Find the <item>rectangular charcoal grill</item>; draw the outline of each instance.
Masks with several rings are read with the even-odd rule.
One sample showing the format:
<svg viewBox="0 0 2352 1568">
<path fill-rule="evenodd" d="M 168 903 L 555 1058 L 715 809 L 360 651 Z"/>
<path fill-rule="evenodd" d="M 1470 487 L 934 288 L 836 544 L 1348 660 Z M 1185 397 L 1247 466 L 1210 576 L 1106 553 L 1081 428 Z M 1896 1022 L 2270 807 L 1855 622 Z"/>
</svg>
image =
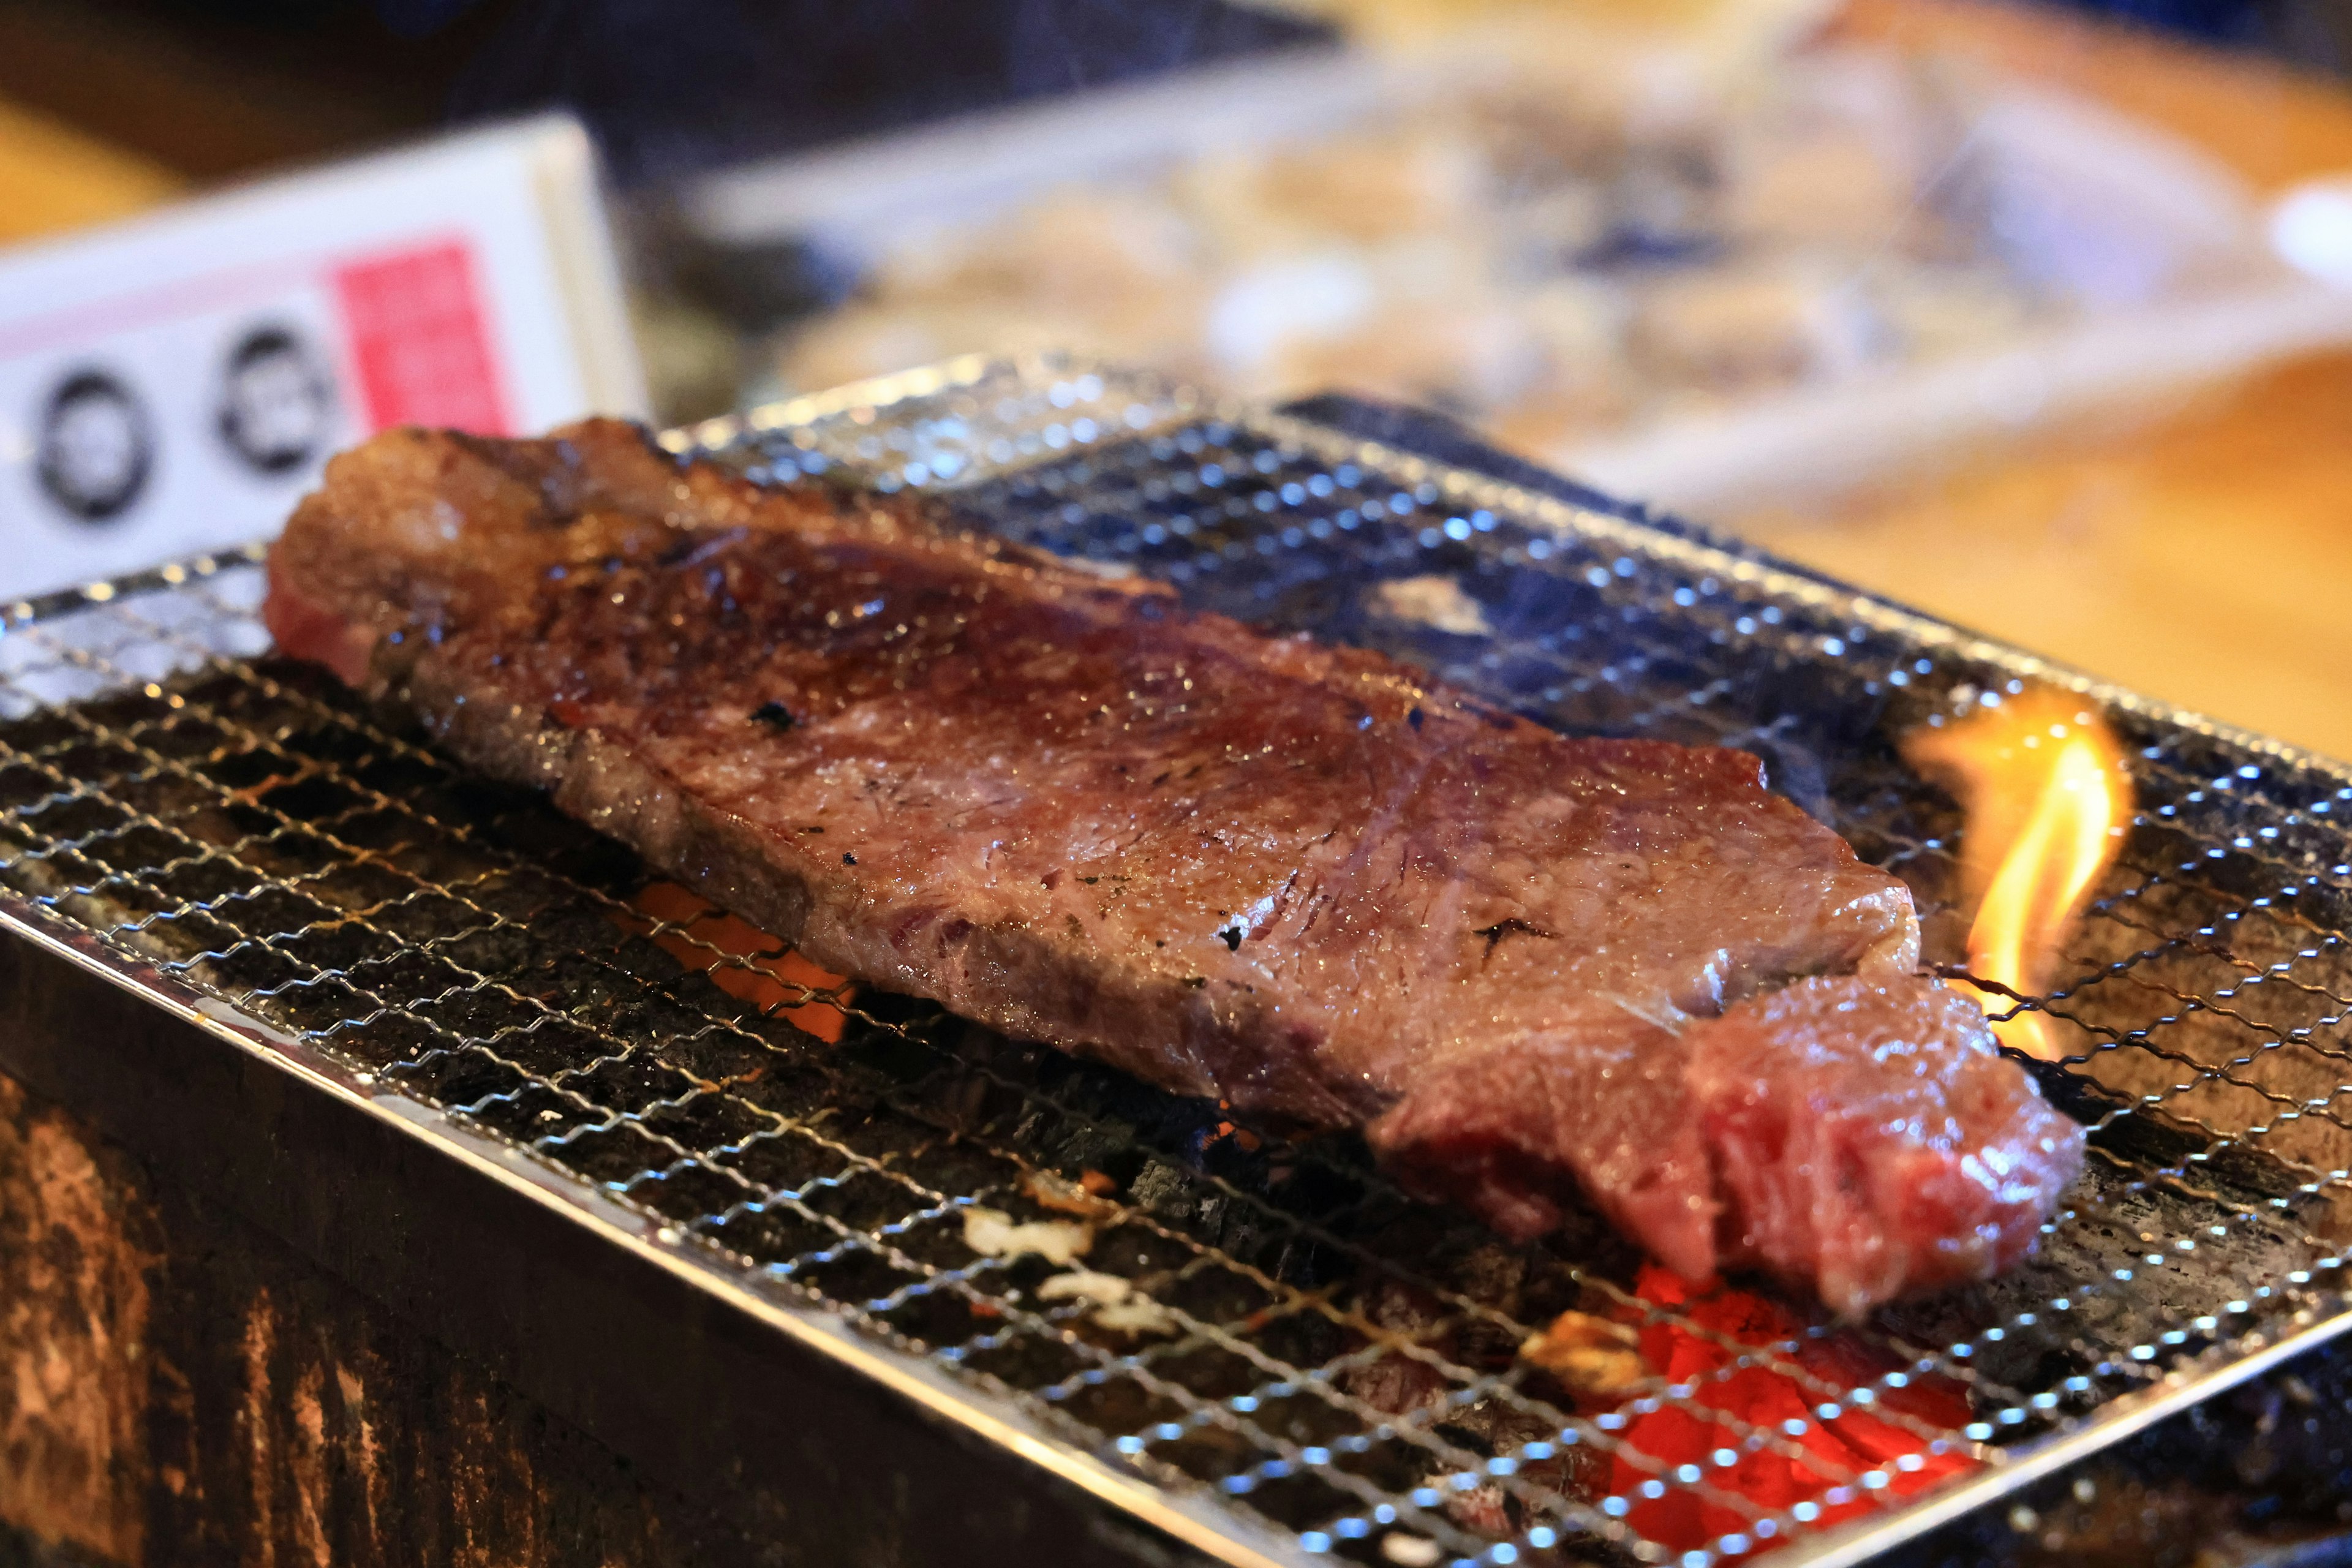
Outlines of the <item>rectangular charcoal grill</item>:
<svg viewBox="0 0 2352 1568">
<path fill-rule="evenodd" d="M 39 1082 L 138 1070 L 154 1127 L 230 1047 L 247 1083 L 284 1079 L 339 1115 L 393 1129 L 493 1221 L 513 1196 L 618 1272 L 647 1270 L 753 1325 L 727 1354 L 822 1370 L 810 1411 L 901 1406 L 971 1465 L 929 1485 L 1002 1490 L 1030 1522 L 1081 1520 L 1067 1561 L 1717 1563 L 1770 1548 L 1782 1564 L 1851 1563 L 1993 1500 L 2352 1325 L 2339 1281 L 2352 1129 L 2346 1028 L 2352 773 L 2083 679 L 1676 523 L 1601 502 L 1415 420 L 1332 399 L 1278 415 L 1218 408 L 1179 386 L 1062 364 L 959 362 L 672 436 L 768 476 L 949 488 L 975 517 L 1013 537 L 1168 578 L 1196 605 L 1378 647 L 1560 728 L 1750 748 L 1783 789 L 1916 889 L 1933 963 L 1964 960 L 1955 807 L 1899 763 L 1894 735 L 2045 682 L 2104 709 L 2133 750 L 2139 808 L 2045 1008 L 2076 1054 L 2042 1081 L 2093 1131 L 2090 1166 L 2032 1261 L 1999 1281 L 1765 1343 L 1741 1343 L 1630 1290 L 1638 1260 L 1597 1230 L 1518 1248 L 1396 1192 L 1349 1139 L 1288 1147 L 1230 1127 L 1217 1111 L 890 996 L 815 982 L 734 921 L 656 891 L 635 858 L 526 796 L 475 782 L 312 671 L 268 658 L 257 551 L 210 558 L 6 608 L 0 636 L 0 885 L 16 985 L 115 984 L 154 1004 L 158 1045 L 117 1060 L 111 1037 L 0 1042 L 0 1064 Z M 1723 1394 L 1730 1372 L 1642 1384 L 1616 1409 L 1582 1408 L 1513 1349 L 1569 1306 L 1679 1329 L 1787 1377 L 1824 1420 L 1922 1381 L 1965 1394 L 1965 1421 L 1886 1415 L 1923 1453 L 1979 1461 L 1935 1490 L 1904 1486 L 1913 1458 L 1860 1470 L 1828 1464 L 1792 1426 L 1749 1424 Z M 1058 1266 L 967 1246 L 967 1210 L 1066 1223 L 1037 1195 L 1092 1170 L 1110 1175 L 1083 1267 L 1127 1279 L 1129 1330 L 1105 1328 L 1099 1302 L 1038 1289 Z M 1774 1507 L 1731 1479 L 1755 1454 L 1777 1454 L 1815 1479 L 1810 1500 Z M 1679 1409 L 1717 1442 L 1696 1461 L 1643 1447 L 1643 1417 Z M 1825 1376 L 1805 1342 L 1848 1331 L 1877 1356 L 1863 1387 Z M 1651 1503 L 1685 1494 L 1712 1504 L 1700 1542 L 1644 1535 Z M 430 1212 L 419 1223 L 463 1234 L 468 1213 Z M 235 1142 L 228 1123 L 174 1135 Z M 917 1529 L 899 1554 L 940 1554 Z"/>
</svg>

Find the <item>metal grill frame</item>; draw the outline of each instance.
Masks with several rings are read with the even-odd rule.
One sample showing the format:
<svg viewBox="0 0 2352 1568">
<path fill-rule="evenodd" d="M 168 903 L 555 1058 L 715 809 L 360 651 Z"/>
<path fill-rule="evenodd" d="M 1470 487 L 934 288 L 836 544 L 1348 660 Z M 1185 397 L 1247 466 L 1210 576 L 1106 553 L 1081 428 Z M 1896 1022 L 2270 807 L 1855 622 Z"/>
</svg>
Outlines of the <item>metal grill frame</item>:
<svg viewBox="0 0 2352 1568">
<path fill-rule="evenodd" d="M 1622 579 L 1654 569 L 1720 582 L 1728 600 L 1788 607 L 1794 616 L 1854 628 L 1920 656 L 2071 691 L 2147 729 L 2189 740 L 2265 787 L 2352 801 L 2352 769 L 2213 723 L 1965 633 L 1668 519 L 1654 518 L 1476 452 L 1443 460 L 1339 428 L 1328 418 L 1221 406 L 1181 387 L 1067 363 L 962 360 L 665 437 L 672 450 L 722 454 L 776 473 L 844 468 L 881 489 L 945 481 L 1018 508 L 1023 479 L 1108 438 L 1221 426 L 1294 453 L 1328 471 L 1351 467 L 1408 494 L 1434 489 L 1446 522 L 1492 516 L 1638 563 Z M 1027 1399 L 859 1333 L 836 1311 L 796 1302 L 642 1205 L 617 1202 L 583 1177 L 400 1090 L 320 1045 L 253 1016 L 154 963 L 155 955 L 61 914 L 52 900 L 0 894 L 0 925 L 35 946 L 129 989 L 174 1016 L 457 1158 L 485 1179 L 562 1211 L 643 1261 L 731 1301 L 785 1339 L 1210 1557 L 1234 1563 L 1317 1562 L 1320 1551 L 1218 1500 L 1211 1489 L 1162 1484 L 1099 1447 L 1091 1451 Z M 2134 1391 L 2109 1394 L 2021 1444 L 1981 1452 L 1998 1461 L 1946 1489 L 1841 1527 L 1802 1532 L 1775 1554 L 1784 1563 L 1839 1568 L 1992 1500 L 2352 1327 L 2352 1303 L 2331 1287 L 2343 1255 L 2316 1255 L 2278 1302 L 2249 1310 L 2238 1331 L 2181 1336 L 2211 1340 L 2198 1354 L 2152 1352 Z M 252 576 L 257 550 L 209 557 L 0 609 L 0 647 L 16 632 L 75 663 L 49 632 L 113 605 L 163 605 Z M 1053 408 L 1114 403 L 1141 413 L 1079 436 Z M 1409 1509 L 1406 1521 L 1442 1521 L 1437 1504 Z M 1619 1511 L 1580 1521 L 1603 1532 Z M 670 933 L 691 940 L 699 916 Z"/>
</svg>

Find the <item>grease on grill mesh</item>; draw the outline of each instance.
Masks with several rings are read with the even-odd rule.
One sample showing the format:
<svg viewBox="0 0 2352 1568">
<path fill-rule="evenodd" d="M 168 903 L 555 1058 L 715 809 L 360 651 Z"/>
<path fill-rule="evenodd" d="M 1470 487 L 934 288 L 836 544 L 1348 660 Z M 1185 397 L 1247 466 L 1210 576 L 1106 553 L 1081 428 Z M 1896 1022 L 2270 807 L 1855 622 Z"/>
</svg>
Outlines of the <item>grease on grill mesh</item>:
<svg viewBox="0 0 2352 1568">
<path fill-rule="evenodd" d="M 307 669 L 217 656 L 251 652 L 251 571 L 236 565 L 187 584 L 16 623 L 0 642 L 9 721 L 0 727 L 0 879 L 366 1071 L 638 1204 L 749 1272 L 1018 1399 L 1074 1441 L 1171 1484 L 1204 1484 L 1314 1549 L 1364 1562 L 1740 1554 L 1903 1491 L 1899 1462 L 1857 1472 L 1828 1460 L 1796 1430 L 1747 1421 L 1735 1380 L 1759 1367 L 1804 1393 L 1812 1423 L 1875 1413 L 1931 1456 L 2029 1437 L 2324 1293 L 2349 1121 L 2330 1098 L 2344 1080 L 2340 780 L 2263 766 L 2219 742 L 2134 721 L 2145 809 L 2046 1006 L 2078 1048 L 2076 1068 L 2044 1079 L 2096 1129 L 2091 1169 L 2033 1261 L 1992 1284 L 1888 1310 L 1852 1338 L 1864 1373 L 1827 1378 L 1813 1320 L 1752 1344 L 1633 1290 L 1640 1263 L 1597 1224 L 1522 1248 L 1400 1195 L 1345 1139 L 1297 1148 L 1238 1134 L 1219 1112 L 886 995 L 831 989 L 533 798 L 469 781 Z M 1781 785 L 1919 892 L 1935 957 L 1957 958 L 1966 914 L 1951 908 L 1953 812 L 1895 762 L 1885 737 L 1931 712 L 2000 693 L 2005 675 L 1598 536 L 1568 540 L 1268 434 L 1209 424 L 1129 439 L 971 492 L 997 526 L 1171 575 L 1199 603 L 1381 646 L 1553 723 L 1758 749 Z M 1566 1310 L 1680 1332 L 1721 1352 L 1715 1371 L 1584 1402 L 1517 1348 Z M 1764 1503 L 1738 1489 L 1758 1456 L 1777 1456 L 1810 1479 L 1801 1501 Z M 1682 1411 L 1719 1447 L 1693 1455 L 1643 1448 L 1654 1413 Z M 1925 1423 L 1895 1394 L 1908 1384 L 1954 1390 L 1969 1420 Z M 1437 574 L 1460 586 L 1431 619 L 1381 584 Z M 1065 1265 L 1016 1240 L 1030 1226 L 1064 1226 Z M 1004 1216 L 976 1250 L 971 1211 Z M 1661 1498 L 1697 1502 L 1662 1525 Z"/>
</svg>

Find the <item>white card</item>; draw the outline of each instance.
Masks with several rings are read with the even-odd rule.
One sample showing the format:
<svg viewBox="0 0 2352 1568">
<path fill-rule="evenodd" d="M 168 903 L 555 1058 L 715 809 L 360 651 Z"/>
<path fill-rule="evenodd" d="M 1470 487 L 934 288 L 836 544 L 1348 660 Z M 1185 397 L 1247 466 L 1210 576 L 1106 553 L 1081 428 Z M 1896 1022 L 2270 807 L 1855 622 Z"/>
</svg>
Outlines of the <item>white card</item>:
<svg viewBox="0 0 2352 1568">
<path fill-rule="evenodd" d="M 334 451 L 392 424 L 448 425 L 488 434 L 528 433 L 593 412 L 644 416 L 646 399 L 586 134 L 571 118 L 546 116 L 236 189 L 63 240 L 0 254 L 0 596 L 13 596 L 91 580 L 273 533 Z"/>
</svg>

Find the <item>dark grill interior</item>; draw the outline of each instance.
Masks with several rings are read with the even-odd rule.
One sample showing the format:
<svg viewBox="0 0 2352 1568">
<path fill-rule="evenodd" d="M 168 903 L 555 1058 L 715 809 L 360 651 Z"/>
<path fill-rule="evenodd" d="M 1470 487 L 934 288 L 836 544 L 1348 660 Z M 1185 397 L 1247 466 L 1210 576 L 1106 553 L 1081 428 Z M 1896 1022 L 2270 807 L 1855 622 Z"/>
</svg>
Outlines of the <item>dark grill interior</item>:
<svg viewBox="0 0 2352 1568">
<path fill-rule="evenodd" d="M 0 880 L 29 901 L 475 1128 L 499 1134 L 667 1224 L 663 1237 L 753 1289 L 833 1312 L 1017 1405 L 1066 1440 L 1161 1483 L 1222 1498 L 1244 1547 L 1403 1565 L 1611 1558 L 1705 1564 L 1847 1528 L 1898 1532 L 1923 1479 L 2088 1443 L 2176 1369 L 2214 1385 L 2281 1335 L 2333 1321 L 2352 1125 L 2345 1034 L 2348 778 L 2326 764 L 2185 724 L 2151 706 L 2089 691 L 2136 748 L 2140 810 L 2046 1007 L 2075 1055 L 2043 1081 L 2094 1132 L 2091 1168 L 2032 1262 L 1996 1283 L 1899 1307 L 1847 1330 L 1781 1302 L 1760 1331 L 1636 1290 L 1640 1260 L 1596 1226 L 1520 1248 L 1401 1194 L 1345 1140 L 1291 1148 L 1189 1102 L 895 997 L 839 986 L 530 796 L 473 782 L 312 671 L 262 657 L 255 559 L 240 554 L 11 608 L 0 646 Z M 1668 525 L 1579 509 L 1293 419 L 1221 414 L 1158 384 L 1045 367 L 957 367 L 692 434 L 765 474 L 845 470 L 883 487 L 952 481 L 989 527 L 1170 578 L 1200 605 L 1381 647 L 1562 728 L 1743 745 L 1767 758 L 1774 782 L 1918 894 L 1933 963 L 1959 966 L 1969 910 L 1956 906 L 1957 811 L 1895 758 L 1895 734 L 2024 689 L 2034 663 Z M 1568 1309 L 1700 1348 L 1698 1362 L 1596 1399 L 1518 1355 L 1520 1343 Z M 1818 1439 L 1860 1416 L 1900 1439 L 1856 1465 Z M 1759 1376 L 1804 1414 L 1759 1418 Z"/>
</svg>

